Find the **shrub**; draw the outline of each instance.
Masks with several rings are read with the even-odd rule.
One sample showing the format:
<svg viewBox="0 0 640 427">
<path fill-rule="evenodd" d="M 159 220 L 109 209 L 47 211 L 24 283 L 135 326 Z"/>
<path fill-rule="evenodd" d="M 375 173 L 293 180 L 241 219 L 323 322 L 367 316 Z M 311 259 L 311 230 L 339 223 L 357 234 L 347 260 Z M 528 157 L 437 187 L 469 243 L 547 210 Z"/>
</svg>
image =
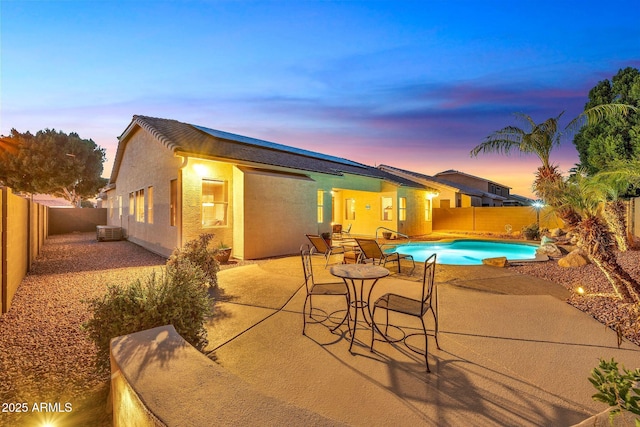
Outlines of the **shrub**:
<svg viewBox="0 0 640 427">
<path fill-rule="evenodd" d="M 176 248 L 167 262 L 167 266 L 175 266 L 187 262 L 194 264 L 201 268 L 204 274 L 204 283 L 207 283 L 209 287 L 217 287 L 217 273 L 220 269 L 216 256 L 220 249 L 210 249 L 209 247 L 214 235 L 205 233 L 200 235 L 198 238 L 188 241 L 183 248 Z"/>
<path fill-rule="evenodd" d="M 96 344 L 98 351 L 96 365 L 100 370 L 108 370 L 109 364 L 110 342 L 112 338 L 160 326 L 171 324 L 184 339 L 199 350 L 203 350 L 207 343 L 207 334 L 204 323 L 211 310 L 207 289 L 202 284 L 204 280 L 202 270 L 196 265 L 185 261 L 177 265 L 169 266 L 159 274 L 153 272 L 142 281 L 139 279 L 127 286 L 109 286 L 105 296 L 88 301 L 89 309 L 93 314 L 92 318 L 83 324 L 83 328 L 87 331 L 90 339 Z"/>
<path fill-rule="evenodd" d="M 539 227 L 537 223 L 533 223 L 529 225 L 522 228 L 522 232 L 526 240 L 538 240 L 540 237 L 540 231 Z"/>
<path fill-rule="evenodd" d="M 609 404 L 612 408 L 609 414 L 610 421 L 624 410 L 628 411 L 636 415 L 640 415 L 640 388 L 637 388 L 640 381 L 640 368 L 634 371 L 630 371 L 622 367 L 622 374 L 618 368 L 618 364 L 613 358 L 610 362 L 600 359 L 599 365 L 592 370 L 592 377 L 588 379 L 599 392 L 591 397 L 597 401 Z M 640 426 L 640 418 L 636 418 L 635 426 Z"/>
</svg>

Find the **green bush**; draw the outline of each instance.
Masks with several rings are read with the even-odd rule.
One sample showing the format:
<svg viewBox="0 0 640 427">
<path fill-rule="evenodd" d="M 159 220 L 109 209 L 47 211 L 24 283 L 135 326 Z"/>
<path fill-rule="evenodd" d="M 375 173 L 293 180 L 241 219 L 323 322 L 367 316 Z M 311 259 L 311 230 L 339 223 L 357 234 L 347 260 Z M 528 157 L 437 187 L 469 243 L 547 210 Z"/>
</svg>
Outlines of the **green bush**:
<svg viewBox="0 0 640 427">
<path fill-rule="evenodd" d="M 592 398 L 597 401 L 603 402 L 613 407 L 609 414 L 610 421 L 613 422 L 613 418 L 625 410 L 640 416 L 640 368 L 634 371 L 630 371 L 622 367 L 622 373 L 619 371 L 618 364 L 614 359 L 607 361 L 600 359 L 599 365 L 592 370 L 592 377 L 588 379 L 598 391 Z M 636 418 L 635 423 L 636 427 L 640 427 L 640 418 Z"/>
<path fill-rule="evenodd" d="M 176 248 L 167 262 L 167 266 L 173 266 L 180 265 L 185 262 L 194 264 L 200 267 L 204 274 L 204 281 L 210 287 L 217 287 L 217 274 L 220 269 L 219 263 L 215 256 L 219 253 L 219 249 L 209 247 L 214 235 L 205 233 L 200 235 L 198 238 L 188 241 L 183 248 Z"/>
<path fill-rule="evenodd" d="M 540 231 L 539 227 L 537 223 L 534 223 L 529 225 L 522 228 L 522 233 L 526 240 L 536 240 L 540 239 Z"/>
<path fill-rule="evenodd" d="M 185 260 L 177 265 L 168 266 L 160 274 L 152 273 L 142 281 L 139 279 L 127 286 L 109 286 L 105 296 L 88 301 L 89 307 L 94 316 L 82 326 L 87 331 L 90 339 L 96 344 L 98 351 L 96 363 L 97 368 L 106 371 L 109 367 L 110 342 L 112 338 L 164 325 L 172 324 L 180 335 L 197 349 L 203 350 L 208 342 L 204 322 L 210 314 L 210 302 L 207 289 L 203 286 L 204 276 L 200 267 Z"/>
</svg>

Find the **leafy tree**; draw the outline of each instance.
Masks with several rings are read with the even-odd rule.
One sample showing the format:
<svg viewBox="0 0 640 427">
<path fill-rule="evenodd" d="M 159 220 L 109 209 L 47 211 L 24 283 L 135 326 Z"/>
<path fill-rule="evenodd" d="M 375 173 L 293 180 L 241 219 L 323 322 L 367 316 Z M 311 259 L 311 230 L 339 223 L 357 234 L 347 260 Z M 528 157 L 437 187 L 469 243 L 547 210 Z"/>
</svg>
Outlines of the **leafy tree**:
<svg viewBox="0 0 640 427">
<path fill-rule="evenodd" d="M 590 175 L 606 168 L 609 164 L 618 160 L 628 160 L 640 158 L 640 113 L 633 112 L 628 115 L 613 118 L 609 117 L 597 123 L 584 126 L 574 137 L 573 142 L 579 154 L 581 165 Z M 622 103 L 640 108 L 640 72 L 637 68 L 628 67 L 618 71 L 611 81 L 607 80 L 600 81 L 589 93 L 589 100 L 585 106 L 585 110 L 604 104 Z"/>
<path fill-rule="evenodd" d="M 47 129 L 33 135 L 29 132 L 20 133 L 13 129 L 10 136 L 1 138 L 3 143 L 0 147 L 0 183 L 10 187 L 17 191 L 31 194 L 38 193 L 50 194 L 67 199 L 78 207 L 82 199 L 94 197 L 108 180 L 101 178 L 106 152 L 92 140 L 82 139 L 75 133 L 67 134 Z"/>
</svg>

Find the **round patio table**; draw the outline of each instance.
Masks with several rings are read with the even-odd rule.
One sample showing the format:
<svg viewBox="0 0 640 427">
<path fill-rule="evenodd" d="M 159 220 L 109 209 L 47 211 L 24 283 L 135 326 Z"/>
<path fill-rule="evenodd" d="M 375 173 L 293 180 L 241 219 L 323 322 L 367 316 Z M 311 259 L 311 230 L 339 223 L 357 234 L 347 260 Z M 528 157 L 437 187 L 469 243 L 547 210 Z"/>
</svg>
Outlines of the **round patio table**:
<svg viewBox="0 0 640 427">
<path fill-rule="evenodd" d="M 353 321 L 353 328 L 351 331 L 351 323 L 347 323 L 351 334 L 351 341 L 349 349 L 351 353 L 357 327 L 358 315 L 358 311 L 362 311 L 362 316 L 370 327 L 371 323 L 367 318 L 364 309 L 369 307 L 369 298 L 374 287 L 378 280 L 389 275 L 389 270 L 381 266 L 366 264 L 343 264 L 330 267 L 330 273 L 335 276 L 343 279 L 350 293 L 350 304 L 353 309 L 354 314 L 353 319 L 349 308 L 348 319 Z M 365 281 L 372 281 L 368 296 L 366 302 L 363 297 L 364 285 Z M 360 281 L 360 286 L 356 286 L 356 281 Z M 371 318 L 370 312 L 368 317 Z"/>
</svg>

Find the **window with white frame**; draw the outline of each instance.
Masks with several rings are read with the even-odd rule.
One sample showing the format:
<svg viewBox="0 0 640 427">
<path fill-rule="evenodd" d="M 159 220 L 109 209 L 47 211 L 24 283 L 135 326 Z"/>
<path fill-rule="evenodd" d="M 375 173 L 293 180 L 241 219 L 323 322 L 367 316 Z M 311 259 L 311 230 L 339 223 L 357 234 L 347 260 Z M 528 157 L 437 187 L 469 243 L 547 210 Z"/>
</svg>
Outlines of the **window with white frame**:
<svg viewBox="0 0 640 427">
<path fill-rule="evenodd" d="M 317 193 L 317 222 L 319 223 L 323 223 L 324 221 L 324 191 L 322 190 L 318 190 Z"/>
<path fill-rule="evenodd" d="M 227 200 L 226 181 L 213 180 L 209 179 L 202 179 L 202 226 L 207 227 L 222 226 L 227 224 L 227 210 L 228 204 Z"/>
<path fill-rule="evenodd" d="M 129 205 L 128 212 L 130 216 L 133 216 L 135 212 L 135 195 L 132 191 L 130 194 L 129 192 Z"/>
<path fill-rule="evenodd" d="M 122 196 L 119 195 L 117 198 L 118 212 L 119 218 L 123 217 L 122 216 L 122 212 L 123 208 L 122 203 Z"/>
<path fill-rule="evenodd" d="M 345 219 L 348 220 L 355 220 L 355 216 L 356 212 L 355 207 L 355 199 L 345 199 Z"/>
<path fill-rule="evenodd" d="M 406 197 L 399 197 L 398 202 L 398 207 L 399 221 L 406 221 Z"/>
<path fill-rule="evenodd" d="M 136 221 L 139 222 L 144 222 L 145 220 L 145 216 L 144 193 L 145 193 L 144 189 L 139 189 L 141 190 L 136 191 L 136 198 L 135 209 Z"/>
<path fill-rule="evenodd" d="M 392 200 L 394 200 L 390 197 L 382 197 L 381 200 L 381 204 L 382 212 L 381 219 L 384 221 L 389 221 L 393 220 L 393 205 Z"/>
<path fill-rule="evenodd" d="M 147 221 L 149 224 L 153 224 L 154 220 L 154 188 L 153 186 L 149 186 L 147 190 Z"/>
<path fill-rule="evenodd" d="M 432 202 L 430 198 L 426 198 L 425 201 L 425 221 L 431 221 L 431 211 L 432 213 L 431 206 Z"/>
<path fill-rule="evenodd" d="M 177 179 L 170 180 L 170 226 L 176 226 L 177 222 L 177 212 L 178 194 L 177 181 Z"/>
</svg>

